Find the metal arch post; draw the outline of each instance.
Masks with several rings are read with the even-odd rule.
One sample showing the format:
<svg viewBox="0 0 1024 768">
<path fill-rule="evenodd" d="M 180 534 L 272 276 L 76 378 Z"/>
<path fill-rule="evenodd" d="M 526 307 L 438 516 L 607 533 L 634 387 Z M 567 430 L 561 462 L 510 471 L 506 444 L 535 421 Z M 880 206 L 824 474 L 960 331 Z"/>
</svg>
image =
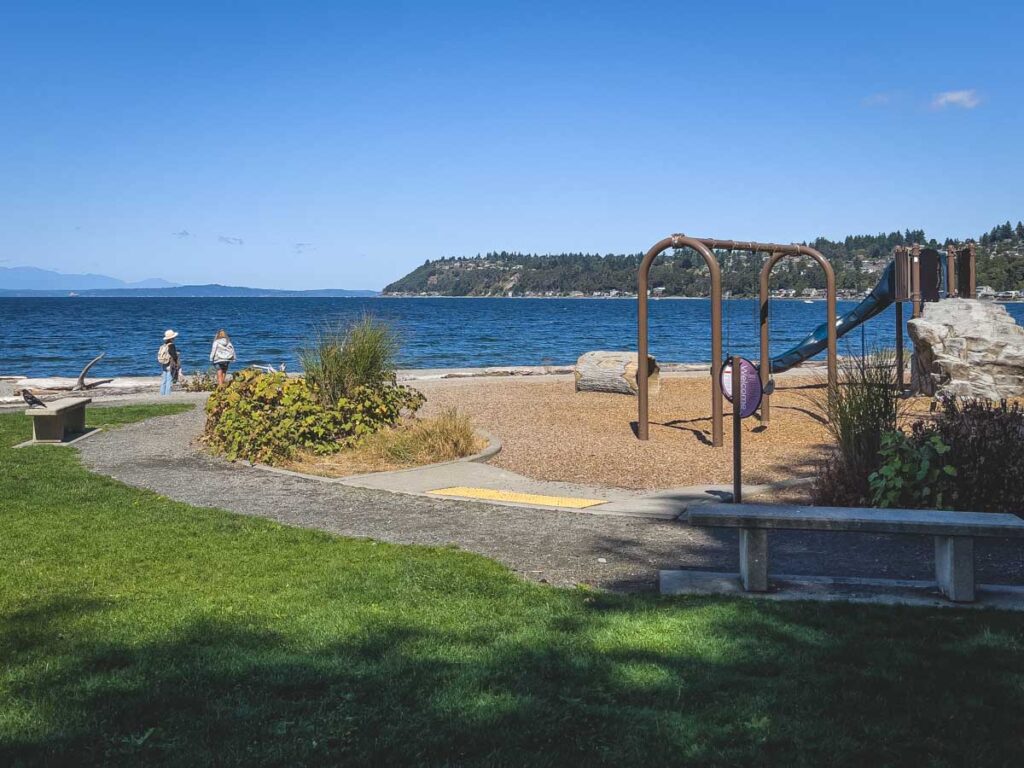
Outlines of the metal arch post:
<svg viewBox="0 0 1024 768">
<path fill-rule="evenodd" d="M 769 284 L 771 271 L 774 267 L 786 254 L 781 252 L 773 252 L 762 268 L 759 279 L 759 294 L 760 360 L 759 371 L 763 389 L 767 386 L 771 373 L 770 368 L 769 313 L 770 293 Z M 770 420 L 770 396 L 763 394 L 760 411 L 762 423 L 767 424 Z"/>
<path fill-rule="evenodd" d="M 765 246 L 761 250 L 772 250 L 771 255 L 762 267 L 759 283 L 760 325 L 760 375 L 763 386 L 769 382 L 771 364 L 769 346 L 769 312 L 770 296 L 769 287 L 771 271 L 782 258 L 789 256 L 808 256 L 818 263 L 823 269 L 826 279 L 827 366 L 829 387 L 835 387 L 838 381 L 837 362 L 836 297 L 835 273 L 830 263 L 820 252 L 807 246 L 781 246 L 766 244 L 753 244 Z M 770 420 L 770 396 L 766 394 L 762 397 L 761 412 L 762 422 L 767 424 Z"/>
<path fill-rule="evenodd" d="M 640 440 L 647 440 L 649 435 L 648 364 L 648 284 L 649 271 L 654 260 L 668 248 L 690 248 L 702 256 L 710 272 L 711 284 L 711 317 L 712 353 L 711 376 L 712 416 L 712 445 L 720 448 L 723 444 L 723 396 L 717 380 L 718 370 L 722 363 L 722 296 L 720 267 L 711 250 L 703 241 L 680 234 L 663 239 L 650 248 L 642 260 L 638 274 L 638 365 L 637 369 L 638 413 L 637 435 Z"/>
<path fill-rule="evenodd" d="M 968 296 L 964 298 L 977 299 L 976 288 L 976 244 L 972 241 L 967 244 L 967 248 L 969 260 L 969 265 Z"/>
<path fill-rule="evenodd" d="M 827 356 L 828 384 L 831 389 L 838 385 L 837 357 L 837 331 L 836 326 L 837 310 L 836 284 L 834 271 L 827 259 L 818 250 L 805 246 L 799 246 L 801 254 L 809 256 L 819 263 L 825 273 L 826 279 L 826 311 L 828 327 L 827 332 Z"/>
<path fill-rule="evenodd" d="M 946 245 L 946 298 L 955 298 L 958 292 L 957 285 L 957 268 L 956 249 L 951 245 Z"/>
<path fill-rule="evenodd" d="M 898 299 L 895 303 L 895 322 L 896 328 L 895 347 L 897 374 L 898 391 L 902 393 L 904 389 L 905 379 L 904 343 L 903 345 L 904 322 L 903 301 Z"/>
<path fill-rule="evenodd" d="M 920 261 L 921 246 L 916 243 L 912 246 L 911 253 L 911 285 L 912 317 L 917 318 L 921 316 L 922 312 L 921 268 Z"/>
</svg>

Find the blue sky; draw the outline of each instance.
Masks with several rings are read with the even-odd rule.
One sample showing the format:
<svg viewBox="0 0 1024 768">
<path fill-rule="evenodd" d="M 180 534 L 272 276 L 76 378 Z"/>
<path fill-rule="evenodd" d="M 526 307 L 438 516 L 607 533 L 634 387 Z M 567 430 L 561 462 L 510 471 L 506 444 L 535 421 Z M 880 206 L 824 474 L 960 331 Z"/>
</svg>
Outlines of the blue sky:
<svg viewBox="0 0 1024 768">
<path fill-rule="evenodd" d="M 921 226 L 934 236 L 976 236 L 1001 220 L 1024 218 L 1024 73 L 1022 4 L 1009 2 L 494 3 L 0 2 L 0 264 L 99 272 L 133 280 L 157 275 L 171 280 L 296 288 L 379 288 L 429 258 L 497 250 L 635 252 L 671 232 L 783 242 Z"/>
</svg>

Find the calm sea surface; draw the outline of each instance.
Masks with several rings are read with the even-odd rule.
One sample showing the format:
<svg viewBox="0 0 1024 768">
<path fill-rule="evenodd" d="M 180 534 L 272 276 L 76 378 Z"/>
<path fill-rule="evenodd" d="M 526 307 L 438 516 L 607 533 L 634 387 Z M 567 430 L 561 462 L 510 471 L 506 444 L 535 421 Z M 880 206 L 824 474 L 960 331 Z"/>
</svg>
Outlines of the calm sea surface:
<svg viewBox="0 0 1024 768">
<path fill-rule="evenodd" d="M 100 352 L 107 355 L 91 372 L 97 376 L 158 374 L 155 355 L 165 328 L 180 331 L 178 344 L 186 371 L 206 368 L 212 335 L 222 326 L 232 335 L 241 365 L 287 363 L 289 370 L 297 370 L 296 351 L 320 326 L 353 320 L 368 313 L 392 323 L 402 335 L 401 366 L 408 368 L 470 367 L 508 365 L 572 364 L 582 352 L 600 349 L 636 349 L 636 301 L 626 300 L 556 299 L 210 298 L 0 298 L 0 375 L 77 375 L 84 363 Z M 662 300 L 651 302 L 650 352 L 665 363 L 710 361 L 710 303 L 706 300 Z M 772 354 L 786 350 L 824 320 L 825 303 L 779 300 L 772 303 Z M 756 359 L 758 346 L 757 301 L 748 299 L 725 301 L 725 349 Z M 895 311 L 891 308 L 865 325 L 865 345 L 893 345 Z M 840 351 L 860 352 L 863 337 L 859 327 L 840 340 Z M 1024 304 L 1008 304 L 1009 313 L 1024 324 Z M 839 302 L 839 313 L 850 310 L 857 302 Z"/>
</svg>

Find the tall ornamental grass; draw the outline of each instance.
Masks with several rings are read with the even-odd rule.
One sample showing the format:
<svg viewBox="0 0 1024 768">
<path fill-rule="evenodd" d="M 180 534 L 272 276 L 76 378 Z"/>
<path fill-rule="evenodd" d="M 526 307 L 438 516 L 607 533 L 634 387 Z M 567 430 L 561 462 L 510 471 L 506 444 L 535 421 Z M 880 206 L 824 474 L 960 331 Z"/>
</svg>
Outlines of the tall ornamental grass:
<svg viewBox="0 0 1024 768">
<path fill-rule="evenodd" d="M 361 447 L 370 456 L 381 461 L 403 464 L 422 464 L 451 461 L 470 455 L 478 450 L 479 443 L 469 417 L 453 408 L 447 408 L 435 417 L 415 421 L 404 428 L 394 428 L 382 430 L 368 437 Z"/>
<path fill-rule="evenodd" d="M 332 407 L 359 388 L 376 389 L 394 385 L 396 362 L 399 346 L 398 334 L 387 324 L 367 315 L 348 326 L 329 326 L 319 330 L 312 345 L 299 350 L 299 357 L 307 379 L 319 393 L 325 406 Z"/>
<path fill-rule="evenodd" d="M 828 430 L 834 441 L 834 449 L 816 480 L 813 492 L 815 504 L 828 505 L 860 505 L 872 498 L 868 477 L 880 467 L 882 436 L 898 430 L 903 411 L 894 351 L 882 348 L 866 356 L 845 358 L 840 361 L 839 380 L 836 387 L 826 386 L 823 394 L 814 399 L 815 407 L 826 422 Z"/>
</svg>

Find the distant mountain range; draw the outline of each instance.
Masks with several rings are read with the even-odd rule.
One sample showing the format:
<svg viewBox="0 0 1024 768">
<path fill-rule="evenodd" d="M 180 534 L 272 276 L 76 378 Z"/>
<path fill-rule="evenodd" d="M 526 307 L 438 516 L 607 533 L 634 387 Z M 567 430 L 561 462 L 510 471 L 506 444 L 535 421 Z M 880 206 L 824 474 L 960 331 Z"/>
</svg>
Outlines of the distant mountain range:
<svg viewBox="0 0 1024 768">
<path fill-rule="evenodd" d="M 146 289 L 174 287 L 176 284 L 157 278 L 134 282 L 126 282 L 109 276 L 93 274 L 68 274 L 32 267 L 0 267 L 0 290 L 14 290 L 75 291 L 101 289 Z"/>
<path fill-rule="evenodd" d="M 321 289 L 307 291 L 251 288 L 216 284 L 194 285 L 178 285 L 159 278 L 130 283 L 108 276 L 92 274 L 67 274 L 30 267 L 0 268 L 0 297 L 66 297 L 70 295 L 86 297 L 344 297 L 375 296 L 378 292 L 367 290 Z"/>
</svg>

